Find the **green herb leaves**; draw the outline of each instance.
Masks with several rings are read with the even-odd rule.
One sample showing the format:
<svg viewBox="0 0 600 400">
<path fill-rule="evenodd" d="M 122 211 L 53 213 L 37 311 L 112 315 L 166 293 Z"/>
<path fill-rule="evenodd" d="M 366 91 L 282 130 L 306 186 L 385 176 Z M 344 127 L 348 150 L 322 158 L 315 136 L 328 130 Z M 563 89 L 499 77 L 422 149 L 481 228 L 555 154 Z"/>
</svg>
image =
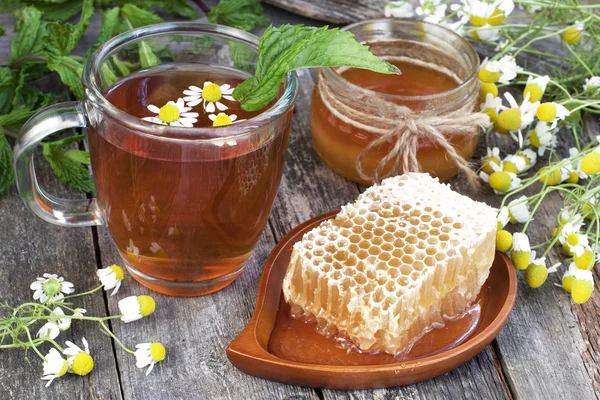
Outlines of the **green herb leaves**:
<svg viewBox="0 0 600 400">
<path fill-rule="evenodd" d="M 0 194 L 5 193 L 13 186 L 14 182 L 14 176 L 12 162 L 12 149 L 5 136 L 4 131 L 0 125 Z"/>
<path fill-rule="evenodd" d="M 65 147 L 84 140 L 85 134 L 73 136 L 60 140 L 43 144 L 43 155 L 50 165 L 53 171 L 60 181 L 81 191 L 86 192 L 94 192 L 95 188 L 86 166 L 90 164 L 89 154 L 87 152 L 73 149 L 65 151 Z"/>
<path fill-rule="evenodd" d="M 216 23 L 233 27 L 244 30 L 249 31 L 256 27 L 267 26 L 268 20 L 262 14 L 262 7 L 258 0 L 221 0 L 218 4 L 209 11 L 208 16 L 209 22 Z"/>
<path fill-rule="evenodd" d="M 259 57 L 254 76 L 243 82 L 234 90 L 233 97 L 240 102 L 243 109 L 247 111 L 258 111 L 275 98 L 286 73 L 300 68 L 346 66 L 367 69 L 386 74 L 397 73 L 397 68 L 370 53 L 367 46 L 362 45 L 355 40 L 352 33 L 326 27 L 318 28 L 299 25 L 283 25 L 276 28 L 271 26 L 261 36 L 259 46 Z"/>
</svg>

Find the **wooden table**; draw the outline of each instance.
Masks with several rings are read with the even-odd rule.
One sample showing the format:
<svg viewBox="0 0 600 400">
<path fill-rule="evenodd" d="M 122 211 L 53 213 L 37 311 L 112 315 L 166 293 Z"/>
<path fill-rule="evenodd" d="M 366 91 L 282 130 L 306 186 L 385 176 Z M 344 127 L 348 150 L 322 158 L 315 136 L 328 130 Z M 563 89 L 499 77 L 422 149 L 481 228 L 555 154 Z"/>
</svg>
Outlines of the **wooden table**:
<svg viewBox="0 0 600 400">
<path fill-rule="evenodd" d="M 520 278 L 518 299 L 506 326 L 495 340 L 473 360 L 444 376 L 414 385 L 389 389 L 345 392 L 297 387 L 271 382 L 245 375 L 230 364 L 225 355 L 225 348 L 247 323 L 254 307 L 261 267 L 270 251 L 281 237 L 298 223 L 354 200 L 362 188 L 330 171 L 317 156 L 311 144 L 309 121 L 310 97 L 315 77 L 307 71 L 299 71 L 300 86 L 283 180 L 267 228 L 241 276 L 229 287 L 212 295 L 196 298 L 174 298 L 151 293 L 128 277 L 117 297 L 100 293 L 87 297 L 83 305 L 92 315 L 118 314 L 117 299 L 134 294 L 153 294 L 158 307 L 153 316 L 133 324 L 111 323 L 113 331 L 129 345 L 149 341 L 162 341 L 168 350 L 168 357 L 156 367 L 148 378 L 136 367 L 134 359 L 100 333 L 93 323 L 79 322 L 61 338 L 79 341 L 82 335 L 88 339 L 95 362 L 94 372 L 85 377 L 67 376 L 56 381 L 46 390 L 41 379 L 41 364 L 33 353 L 28 354 L 31 364 L 20 350 L 2 351 L 0 358 L 0 399 L 173 399 L 446 399 L 524 398 L 529 399 L 591 399 L 600 397 L 600 297 L 596 290 L 591 301 L 582 306 L 574 305 L 567 294 L 550 282 L 558 282 L 557 276 L 539 290 L 529 289 Z M 31 299 L 30 282 L 45 272 L 58 273 L 74 283 L 79 291 L 97 286 L 95 270 L 121 261 L 105 228 L 63 228 L 45 223 L 26 210 L 15 189 L 0 198 L 0 300 L 14 304 Z M 544 237 L 556 219 L 561 202 L 555 199 L 546 203 L 536 218 L 534 238 Z M 460 191 L 496 206 L 500 199 L 489 190 L 477 191 L 469 189 L 462 178 L 457 178 L 451 184 Z M 40 168 L 43 185 L 50 191 L 63 196 L 83 196 L 62 187 L 46 168 Z M 266 15 L 276 24 L 287 22 L 319 23 L 267 6 Z M 0 65 L 6 65 L 9 57 L 8 43 L 14 22 L 12 16 L 4 14 L 0 18 L 10 35 L 0 39 Z M 79 47 L 82 53 L 94 40 L 99 28 L 99 19 L 97 15 Z M 57 87 L 55 78 L 39 83 L 40 87 Z M 569 146 L 568 133 L 564 132 L 560 143 L 563 150 Z M 593 137 L 598 129 L 590 121 L 587 137 Z M 486 151 L 483 143 L 478 150 L 478 158 Z"/>
</svg>

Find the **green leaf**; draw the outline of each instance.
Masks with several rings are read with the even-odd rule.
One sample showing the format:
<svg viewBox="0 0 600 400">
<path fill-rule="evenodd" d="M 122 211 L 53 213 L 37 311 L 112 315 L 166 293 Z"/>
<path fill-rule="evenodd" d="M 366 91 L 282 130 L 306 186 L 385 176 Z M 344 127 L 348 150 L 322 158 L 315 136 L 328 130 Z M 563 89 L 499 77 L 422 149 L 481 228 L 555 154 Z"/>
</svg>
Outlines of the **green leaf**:
<svg viewBox="0 0 600 400">
<path fill-rule="evenodd" d="M 64 56 L 69 54 L 73 49 L 87 28 L 89 24 L 90 19 L 93 14 L 93 0 L 84 0 L 82 3 L 82 12 L 78 24 L 74 25 L 58 21 L 48 24 L 46 28 L 47 36 L 45 47 L 49 52 Z"/>
<path fill-rule="evenodd" d="M 18 0 L 4 0 L 0 2 L 0 13 L 12 13 L 12 12 L 22 8 L 23 4 Z"/>
<path fill-rule="evenodd" d="M 2 126 L 0 126 L 0 193 L 6 193 L 14 184 L 13 160 L 12 155 L 12 148 L 8 142 L 4 133 Z"/>
<path fill-rule="evenodd" d="M 53 57 L 48 59 L 48 67 L 50 70 L 58 73 L 63 83 L 67 85 L 75 96 L 81 99 L 84 97 L 84 91 L 82 83 L 82 79 L 83 65 L 80 63 L 67 56 L 60 56 L 58 57 Z"/>
<path fill-rule="evenodd" d="M 65 21 L 71 19 L 82 11 L 82 0 L 66 0 L 59 3 L 44 3 L 39 1 L 29 0 L 23 1 L 34 6 L 44 13 L 41 19 L 49 21 Z"/>
<path fill-rule="evenodd" d="M 149 45 L 142 41 L 139 44 L 139 52 L 141 67 L 144 69 L 154 66 L 158 65 L 161 63 L 160 59 L 156 56 L 152 50 Z"/>
<path fill-rule="evenodd" d="M 367 69 L 386 74 L 397 73 L 399 69 L 370 53 L 368 46 L 362 45 L 355 40 L 352 33 L 335 29 L 330 29 L 326 26 L 319 28 L 296 25 L 283 25 L 276 28 L 270 26 L 261 36 L 259 44 L 259 55 L 255 75 L 238 85 L 233 93 L 233 97 L 240 102 L 243 109 L 247 111 L 256 111 L 261 109 L 277 96 L 278 91 L 286 73 L 300 68 L 346 66 Z"/>
<path fill-rule="evenodd" d="M 113 63 L 117 72 L 123 77 L 127 76 L 136 71 L 140 69 L 140 64 L 138 63 L 134 63 L 126 61 L 122 61 L 117 58 L 115 54 L 112 58 Z"/>
<path fill-rule="evenodd" d="M 22 109 L 13 109 L 12 111 L 6 114 L 0 115 L 0 126 L 5 127 L 19 127 L 26 122 L 29 118 L 35 114 L 36 110 Z"/>
<path fill-rule="evenodd" d="M 262 7 L 258 0 L 221 0 L 215 7 L 211 8 L 208 14 L 209 22 L 221 24 L 244 30 L 249 31 L 256 27 L 265 26 L 268 24 L 268 20 L 262 15 Z"/>
<path fill-rule="evenodd" d="M 86 59 L 98 48 L 107 41 L 118 33 L 117 31 L 120 21 L 120 7 L 115 7 L 102 12 L 102 23 L 99 35 L 96 41 L 89 49 L 86 53 L 85 58 Z"/>
<path fill-rule="evenodd" d="M 102 79 L 101 77 L 102 87 L 106 86 L 110 87 L 111 86 L 119 80 L 119 79 L 112 68 L 110 64 L 103 62 L 100 68 Z"/>
<path fill-rule="evenodd" d="M 41 54 L 43 49 L 45 33 L 45 25 L 41 21 L 42 12 L 33 7 L 25 7 L 15 13 L 16 20 L 15 30 L 19 33 L 10 42 L 11 55 L 10 64 L 13 64 L 22 57 Z"/>
<path fill-rule="evenodd" d="M 0 25 L 0 36 L 2 36 L 6 35 L 6 31 L 4 25 Z"/>
<path fill-rule="evenodd" d="M 0 67 L 0 115 L 8 113 L 11 109 L 13 100 L 16 92 L 16 88 L 18 85 L 18 81 L 15 70 L 7 67 Z"/>
<path fill-rule="evenodd" d="M 122 7 L 121 12 L 126 20 L 130 23 L 133 28 L 159 23 L 163 21 L 163 19 L 152 11 L 145 10 L 136 6 L 132 4 L 126 4 Z"/>
<path fill-rule="evenodd" d="M 229 41 L 230 56 L 233 62 L 235 68 L 249 72 L 251 72 L 253 67 L 256 54 L 249 46 L 243 43 L 238 42 L 234 41 Z"/>
<path fill-rule="evenodd" d="M 89 158 L 80 154 L 85 152 L 78 150 L 65 150 L 64 147 L 80 141 L 84 139 L 85 135 L 76 135 L 57 141 L 43 144 L 43 154 L 45 158 L 49 163 L 53 171 L 60 181 L 83 192 L 95 192 L 94 184 L 89 175 L 89 171 L 84 164 L 89 164 Z"/>
</svg>

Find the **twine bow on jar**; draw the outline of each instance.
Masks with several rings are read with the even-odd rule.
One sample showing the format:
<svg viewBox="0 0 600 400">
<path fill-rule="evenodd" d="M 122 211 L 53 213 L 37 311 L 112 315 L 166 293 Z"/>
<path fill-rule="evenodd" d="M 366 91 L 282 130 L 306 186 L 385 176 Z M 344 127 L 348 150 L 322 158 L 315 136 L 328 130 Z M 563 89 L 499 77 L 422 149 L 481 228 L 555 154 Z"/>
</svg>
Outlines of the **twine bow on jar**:
<svg viewBox="0 0 600 400">
<path fill-rule="evenodd" d="M 486 114 L 473 111 L 477 100 L 475 96 L 459 109 L 438 114 L 416 111 L 374 95 L 369 95 L 362 91 L 353 96 L 346 94 L 337 97 L 326 82 L 320 78 L 319 89 L 323 102 L 338 118 L 372 132 L 377 132 L 380 136 L 368 144 L 356 158 L 355 167 L 361 178 L 379 183 L 383 178 L 409 172 L 421 172 L 421 167 L 417 157 L 417 151 L 420 140 L 429 140 L 438 146 L 442 147 L 460 170 L 465 173 L 470 182 L 477 182 L 477 175 L 470 167 L 469 162 L 462 157 L 447 138 L 456 135 L 472 138 L 480 134 L 479 128 L 486 128 L 490 126 L 490 120 Z M 380 160 L 372 174 L 366 172 L 363 165 L 364 158 L 371 152 L 378 149 L 386 143 L 392 143 L 392 147 Z M 384 169 L 391 163 L 391 169 L 383 176 Z M 354 99 L 351 103 L 343 99 Z M 361 108 L 356 107 L 359 103 Z"/>
</svg>

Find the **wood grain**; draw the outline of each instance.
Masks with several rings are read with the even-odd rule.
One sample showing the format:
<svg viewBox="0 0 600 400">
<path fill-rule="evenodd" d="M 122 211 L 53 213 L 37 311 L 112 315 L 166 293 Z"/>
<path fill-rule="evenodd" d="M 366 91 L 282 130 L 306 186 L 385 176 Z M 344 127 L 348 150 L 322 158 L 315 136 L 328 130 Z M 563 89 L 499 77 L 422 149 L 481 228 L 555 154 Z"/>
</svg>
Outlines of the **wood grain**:
<svg viewBox="0 0 600 400">
<path fill-rule="evenodd" d="M 366 19 L 383 18 L 383 9 L 387 1 L 383 0 L 363 0 L 359 1 L 351 0 L 322 0 L 318 1 L 302 0 L 263 0 L 268 4 L 276 6 L 288 11 L 310 18 L 326 22 L 338 24 L 347 24 Z"/>
</svg>

